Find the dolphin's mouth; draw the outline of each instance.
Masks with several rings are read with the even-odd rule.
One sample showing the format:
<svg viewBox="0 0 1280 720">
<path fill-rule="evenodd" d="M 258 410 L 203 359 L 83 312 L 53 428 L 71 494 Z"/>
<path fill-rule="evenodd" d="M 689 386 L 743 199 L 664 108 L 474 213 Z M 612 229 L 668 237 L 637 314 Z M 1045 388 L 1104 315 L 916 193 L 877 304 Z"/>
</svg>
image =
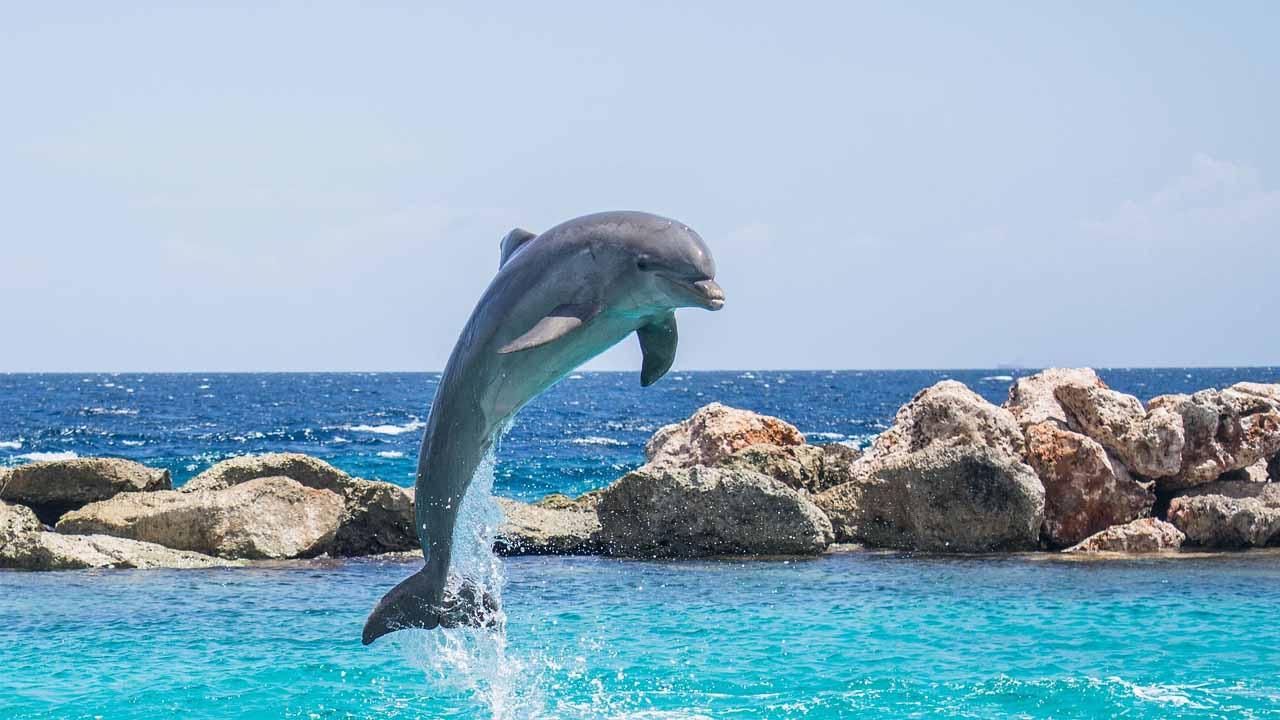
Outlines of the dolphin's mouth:
<svg viewBox="0 0 1280 720">
<path fill-rule="evenodd" d="M 695 280 L 665 275 L 660 275 L 663 279 L 680 289 L 689 299 L 693 305 L 714 311 L 723 308 L 725 301 L 725 294 L 720 285 L 710 278 Z"/>
</svg>

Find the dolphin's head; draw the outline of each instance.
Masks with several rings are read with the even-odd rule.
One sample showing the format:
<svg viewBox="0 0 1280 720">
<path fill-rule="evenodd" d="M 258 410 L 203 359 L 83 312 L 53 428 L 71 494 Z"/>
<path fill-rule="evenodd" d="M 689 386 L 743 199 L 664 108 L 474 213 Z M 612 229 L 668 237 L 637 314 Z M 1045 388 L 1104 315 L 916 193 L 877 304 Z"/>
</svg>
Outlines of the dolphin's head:
<svg viewBox="0 0 1280 720">
<path fill-rule="evenodd" d="M 725 303 L 724 292 L 715 280 L 716 268 L 711 252 L 698 234 L 682 223 L 657 216 L 636 214 L 624 248 L 641 282 L 650 288 L 660 303 L 670 308 L 687 307 L 698 307 L 718 311 Z"/>
</svg>

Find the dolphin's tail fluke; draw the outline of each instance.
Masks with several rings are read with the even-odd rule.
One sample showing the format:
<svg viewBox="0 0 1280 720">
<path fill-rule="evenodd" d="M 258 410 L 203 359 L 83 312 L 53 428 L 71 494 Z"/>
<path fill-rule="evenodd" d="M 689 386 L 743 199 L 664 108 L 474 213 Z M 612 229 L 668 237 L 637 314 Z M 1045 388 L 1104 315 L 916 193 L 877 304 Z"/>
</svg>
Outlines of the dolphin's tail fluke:
<svg viewBox="0 0 1280 720">
<path fill-rule="evenodd" d="M 413 628 L 433 629 L 437 627 L 489 627 L 499 625 L 501 620 L 498 604 L 494 597 L 469 580 L 443 590 L 438 587 L 426 567 L 395 586 L 383 597 L 367 619 L 362 634 L 362 641 L 366 646 L 382 636 L 399 630 Z"/>
</svg>

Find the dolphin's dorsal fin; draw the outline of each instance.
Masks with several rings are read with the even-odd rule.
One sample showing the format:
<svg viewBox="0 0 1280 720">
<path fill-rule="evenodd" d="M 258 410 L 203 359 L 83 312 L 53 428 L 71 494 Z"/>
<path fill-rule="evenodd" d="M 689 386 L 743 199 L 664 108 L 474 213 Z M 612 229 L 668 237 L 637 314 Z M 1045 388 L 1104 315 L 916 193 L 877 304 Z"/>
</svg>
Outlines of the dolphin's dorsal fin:
<svg viewBox="0 0 1280 720">
<path fill-rule="evenodd" d="M 526 243 L 536 237 L 534 233 L 521 228 L 514 228 L 503 238 L 500 244 L 500 259 L 499 268 L 501 268 L 516 251 Z"/>
<path fill-rule="evenodd" d="M 566 304 L 558 306 L 536 323 L 530 330 L 508 343 L 498 350 L 499 354 L 512 353 L 540 346 L 558 339 L 575 330 L 599 313 L 601 307 L 597 304 Z"/>
<path fill-rule="evenodd" d="M 641 378 L 641 384 L 646 387 L 651 385 L 667 373 L 674 361 L 678 342 L 677 325 L 673 311 L 641 327 L 636 330 L 643 355 Z"/>
</svg>

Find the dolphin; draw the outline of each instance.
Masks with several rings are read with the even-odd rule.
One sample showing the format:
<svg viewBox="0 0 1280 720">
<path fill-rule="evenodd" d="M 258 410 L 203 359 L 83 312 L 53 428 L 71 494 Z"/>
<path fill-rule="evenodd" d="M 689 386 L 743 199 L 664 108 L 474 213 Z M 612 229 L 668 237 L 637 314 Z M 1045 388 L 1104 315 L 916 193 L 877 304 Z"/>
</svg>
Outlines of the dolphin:
<svg viewBox="0 0 1280 720">
<path fill-rule="evenodd" d="M 499 269 L 473 311 L 454 348 L 438 384 L 421 444 L 416 481 L 416 522 L 426 567 L 388 591 L 368 617 L 361 636 L 364 645 L 399 629 L 487 625 L 495 622 L 496 602 L 471 581 L 449 576 L 456 513 L 479 465 L 519 409 L 582 364 L 635 332 L 643 352 L 641 386 L 651 386 L 671 368 L 678 344 L 674 309 L 693 306 L 718 311 L 725 304 L 711 252 L 699 235 L 681 222 L 642 212 L 615 211 L 572 219 L 538 235 L 517 227 L 501 240 Z"/>
</svg>

